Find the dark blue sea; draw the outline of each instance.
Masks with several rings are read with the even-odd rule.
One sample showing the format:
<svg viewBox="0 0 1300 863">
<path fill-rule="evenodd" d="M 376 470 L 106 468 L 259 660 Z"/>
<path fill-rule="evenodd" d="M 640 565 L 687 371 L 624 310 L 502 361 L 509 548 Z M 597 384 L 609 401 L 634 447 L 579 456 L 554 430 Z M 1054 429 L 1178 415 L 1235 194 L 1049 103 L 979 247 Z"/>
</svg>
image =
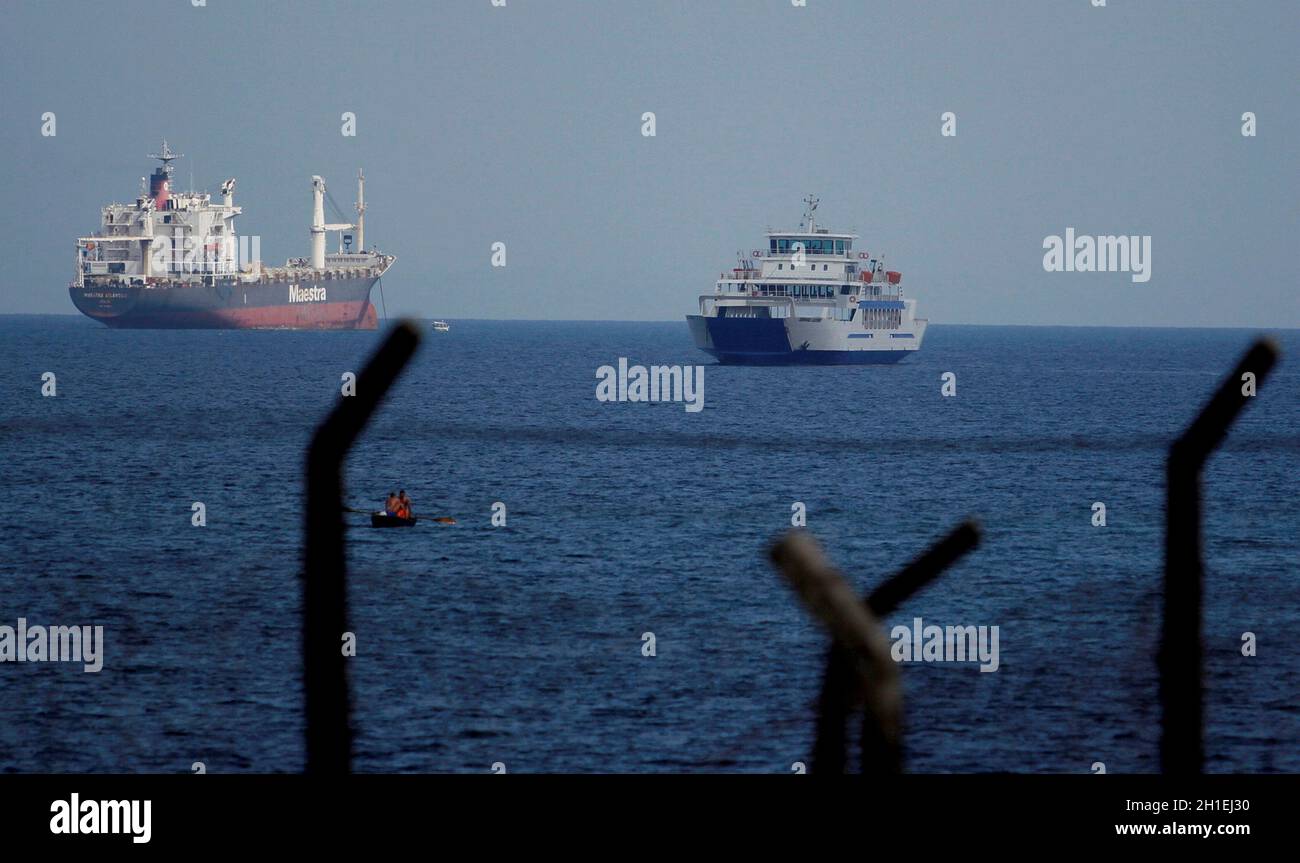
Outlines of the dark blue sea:
<svg viewBox="0 0 1300 863">
<path fill-rule="evenodd" d="M 685 323 L 453 322 L 450 334 L 431 334 L 347 462 L 347 502 L 362 509 L 405 487 L 421 514 L 454 516 L 458 524 L 379 532 L 348 515 L 356 770 L 485 773 L 498 761 L 510 772 L 786 772 L 809 756 L 826 637 L 767 561 L 767 547 L 790 523 L 792 503 L 805 503 L 809 529 L 864 594 L 969 514 L 982 519 L 984 543 L 886 622 L 1000 626 L 999 670 L 982 674 L 974 663 L 905 663 L 907 770 L 1088 773 L 1098 761 L 1111 773 L 1156 771 L 1159 721 L 1154 655 L 1159 640 L 1164 452 L 1256 335 L 1252 331 L 932 326 L 922 352 L 894 367 L 722 367 L 693 349 Z M 339 398 L 342 373 L 358 370 L 380 339 L 376 333 L 113 331 L 73 317 L 0 317 L 0 624 L 104 625 L 104 670 L 63 663 L 0 663 L 0 771 L 188 772 L 200 760 L 209 773 L 299 771 L 304 765 L 300 640 L 303 457 L 312 430 Z M 1207 770 L 1300 772 L 1300 331 L 1281 332 L 1282 360 L 1205 471 L 1205 653 Z M 596 401 L 596 369 L 621 357 L 644 363 L 706 364 L 705 408 Z M 957 397 L 940 396 L 941 373 L 956 373 Z M 191 526 L 192 503 L 205 504 L 207 526 Z M 1107 526 L 1092 526 L 1092 503 L 1106 504 Z M 41 396 L 45 371 L 56 373 L 57 396 Z M 1244 632 L 1256 634 L 1257 656 L 1241 655 Z M 496 501 L 506 504 L 506 526 L 491 526 Z M 656 656 L 642 656 L 643 634 L 654 633 Z"/>
</svg>

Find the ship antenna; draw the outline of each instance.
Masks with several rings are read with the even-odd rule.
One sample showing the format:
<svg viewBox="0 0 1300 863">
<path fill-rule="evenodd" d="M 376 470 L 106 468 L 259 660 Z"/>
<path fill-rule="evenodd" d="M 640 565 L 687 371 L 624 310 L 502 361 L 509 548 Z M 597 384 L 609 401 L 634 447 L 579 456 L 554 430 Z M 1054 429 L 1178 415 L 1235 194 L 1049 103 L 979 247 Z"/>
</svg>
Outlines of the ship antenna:
<svg viewBox="0 0 1300 863">
<path fill-rule="evenodd" d="M 174 169 L 169 162 L 182 157 L 184 154 L 174 153 L 170 149 L 166 139 L 163 139 L 163 143 L 161 151 L 155 154 L 149 154 L 149 158 L 156 159 L 163 162 L 163 170 L 168 176 L 169 180 Z"/>
<path fill-rule="evenodd" d="M 801 223 L 801 228 L 813 233 L 815 226 L 815 212 L 819 203 L 819 199 L 810 194 L 802 201 L 806 206 L 803 223 Z M 806 228 L 803 227 L 806 223 Z"/>
</svg>

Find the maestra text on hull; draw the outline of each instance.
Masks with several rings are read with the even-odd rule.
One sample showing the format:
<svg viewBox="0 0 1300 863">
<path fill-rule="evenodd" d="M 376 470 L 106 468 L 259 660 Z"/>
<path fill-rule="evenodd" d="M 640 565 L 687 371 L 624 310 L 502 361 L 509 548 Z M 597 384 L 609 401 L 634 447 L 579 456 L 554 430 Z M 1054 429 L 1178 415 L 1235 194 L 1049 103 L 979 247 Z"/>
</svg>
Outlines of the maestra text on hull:
<svg viewBox="0 0 1300 863">
<path fill-rule="evenodd" d="M 852 250 L 856 235 L 817 228 L 814 219 L 818 199 L 808 196 L 804 224 L 799 231 L 768 231 L 768 247 L 741 258 L 737 267 L 716 282 L 714 292 L 700 296 L 700 314 L 686 316 L 696 345 L 725 363 L 760 364 L 848 364 L 893 363 L 920 349 L 928 321 L 915 317 L 916 300 L 903 298 L 900 273 L 886 270 L 883 259 Z"/>
<path fill-rule="evenodd" d="M 311 260 L 291 259 L 282 267 L 264 267 L 258 257 L 258 239 L 237 236 L 234 220 L 242 209 L 233 205 L 234 179 L 222 183 L 222 203 L 214 204 L 207 193 L 173 191 L 171 161 L 180 157 L 165 144 L 154 157 L 162 162 L 134 204 L 110 204 L 103 209 L 100 231 L 77 240 L 77 274 L 69 289 L 73 303 L 83 313 L 112 327 L 180 328 L 375 329 L 378 319 L 369 292 L 395 258 L 364 247 L 364 176 L 359 176 L 356 223 L 326 224 L 324 220 L 325 183 L 319 176 L 312 177 L 314 197 Z M 338 252 L 326 255 L 326 232 L 340 231 Z M 354 229 L 358 252 L 351 251 Z"/>
</svg>

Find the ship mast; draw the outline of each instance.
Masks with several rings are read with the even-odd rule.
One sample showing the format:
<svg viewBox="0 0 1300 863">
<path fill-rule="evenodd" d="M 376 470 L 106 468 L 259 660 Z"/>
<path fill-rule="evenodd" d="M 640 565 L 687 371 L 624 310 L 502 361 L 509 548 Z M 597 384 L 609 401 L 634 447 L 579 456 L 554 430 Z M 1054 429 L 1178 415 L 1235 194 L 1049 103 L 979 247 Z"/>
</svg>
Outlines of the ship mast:
<svg viewBox="0 0 1300 863">
<path fill-rule="evenodd" d="M 364 215 L 366 208 L 364 197 L 364 175 L 363 171 L 359 169 L 358 176 L 358 197 L 355 205 L 357 214 L 356 226 L 357 236 L 357 248 L 358 252 L 365 252 L 364 233 Z"/>
<path fill-rule="evenodd" d="M 806 206 L 803 223 L 806 223 L 806 230 L 810 233 L 815 232 L 815 212 L 819 203 L 819 199 L 810 194 L 802 200 Z"/>
<path fill-rule="evenodd" d="M 325 188 L 324 180 L 319 175 L 312 175 L 313 195 L 313 211 L 311 229 L 311 265 L 313 269 L 319 270 L 324 268 L 326 226 L 324 220 L 324 206 L 323 199 Z"/>
<path fill-rule="evenodd" d="M 164 138 L 161 152 L 156 154 L 149 154 L 149 158 L 160 160 L 163 164 L 161 169 L 168 177 L 169 185 L 174 169 L 170 162 L 176 159 L 183 157 L 183 154 L 175 153 L 170 150 L 168 143 Z"/>
</svg>

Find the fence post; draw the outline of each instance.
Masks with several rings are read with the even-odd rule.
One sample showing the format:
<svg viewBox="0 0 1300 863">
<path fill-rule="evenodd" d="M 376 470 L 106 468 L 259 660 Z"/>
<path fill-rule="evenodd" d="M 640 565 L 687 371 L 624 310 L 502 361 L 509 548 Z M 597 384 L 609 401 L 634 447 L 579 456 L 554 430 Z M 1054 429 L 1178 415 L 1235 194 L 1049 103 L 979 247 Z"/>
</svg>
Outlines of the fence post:
<svg viewBox="0 0 1300 863">
<path fill-rule="evenodd" d="M 1250 396 L 1244 395 L 1243 376 L 1253 374 L 1258 387 L 1275 364 L 1279 350 L 1266 338 L 1255 343 L 1180 438 L 1170 446 L 1167 469 L 1163 636 L 1157 659 L 1162 717 L 1160 760 L 1162 772 L 1180 774 L 1200 773 L 1203 766 L 1203 700 L 1201 632 L 1203 573 L 1201 534 L 1201 471 L 1210 454 L 1217 448 Z"/>
<path fill-rule="evenodd" d="M 309 447 L 306 463 L 307 500 L 306 504 L 303 597 L 303 651 L 307 773 L 345 773 L 350 771 L 351 746 L 350 705 L 345 657 L 342 652 L 342 635 L 347 629 L 345 528 L 342 517 L 342 466 L 345 456 L 384 396 L 419 344 L 420 334 L 412 323 L 402 322 L 395 326 L 356 380 L 356 395 L 344 397 L 318 428 Z"/>
<path fill-rule="evenodd" d="M 847 583 L 826 561 L 815 541 L 803 532 L 791 531 L 770 550 L 773 560 L 811 610 L 830 630 L 835 640 L 828 652 L 819 703 L 816 741 L 813 756 L 812 773 L 844 773 L 846 762 L 846 718 L 859 702 L 864 706 L 861 740 L 861 768 L 864 773 L 899 773 L 902 766 L 902 697 L 898 671 L 880 621 L 909 596 L 926 586 L 961 556 L 978 545 L 981 530 L 975 521 L 967 520 L 861 601 L 856 598 Z"/>
</svg>

